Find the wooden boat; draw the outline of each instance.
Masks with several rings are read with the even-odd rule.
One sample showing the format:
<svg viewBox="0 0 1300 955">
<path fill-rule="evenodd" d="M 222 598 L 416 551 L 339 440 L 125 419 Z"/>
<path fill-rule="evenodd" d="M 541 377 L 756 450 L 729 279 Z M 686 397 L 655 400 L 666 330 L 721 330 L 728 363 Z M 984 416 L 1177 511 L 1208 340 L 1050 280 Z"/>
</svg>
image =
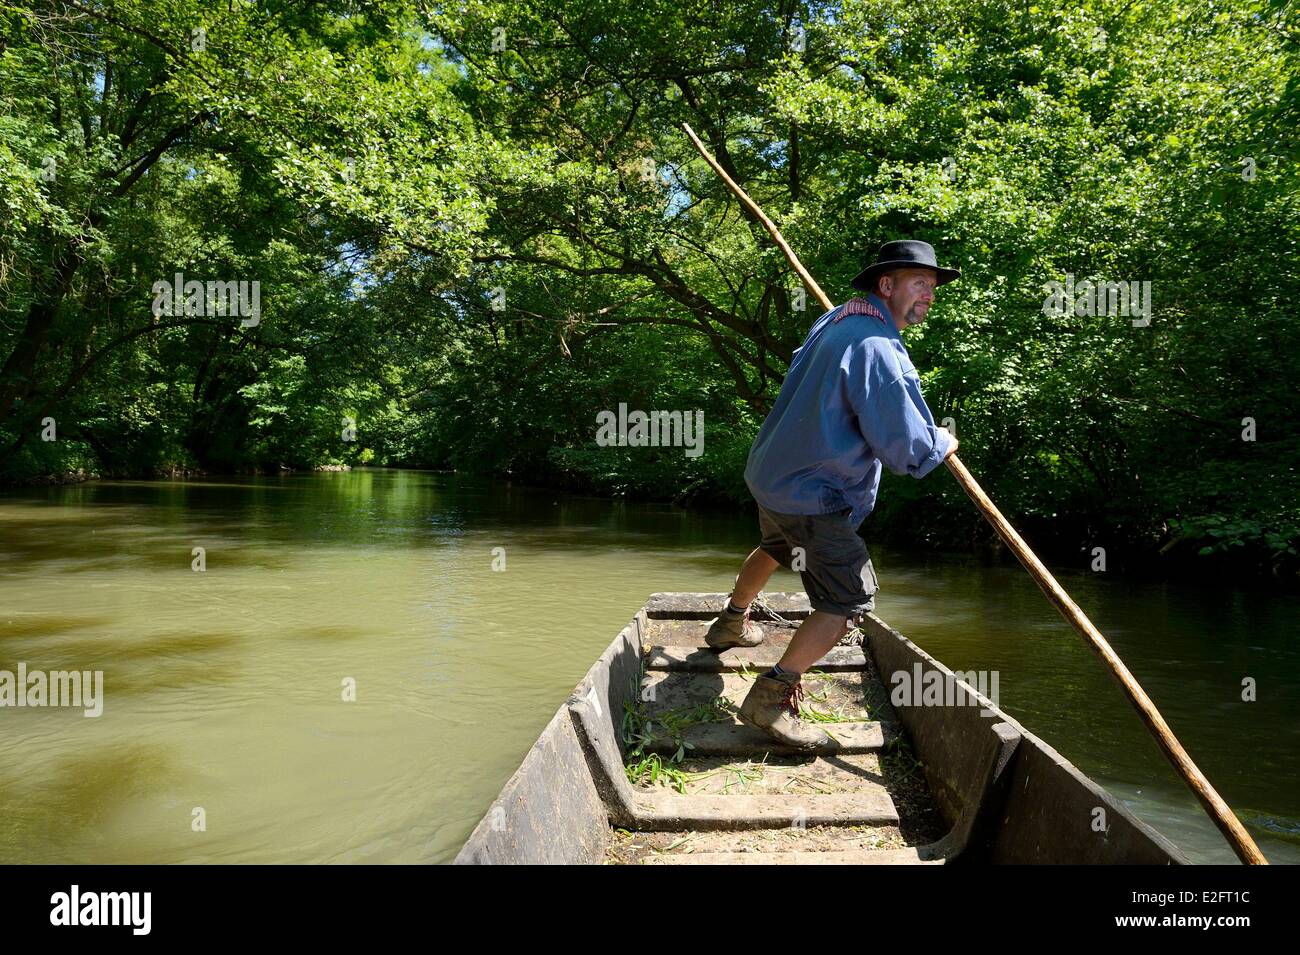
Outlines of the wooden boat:
<svg viewBox="0 0 1300 955">
<path fill-rule="evenodd" d="M 811 611 L 804 594 L 771 594 L 754 614 L 767 635 L 762 646 L 715 653 L 702 644 L 705 627 L 726 598 L 723 594 L 655 593 L 598 659 L 548 725 L 463 846 L 455 863 L 788 863 L 801 864 L 1096 863 L 1186 864 L 1179 850 L 985 696 L 873 614 L 863 620 L 860 644 L 837 646 L 804 677 L 810 711 L 833 738 L 828 748 L 812 754 L 794 754 L 732 714 L 754 676 L 778 660 L 795 627 Z M 936 691 L 904 693 L 907 683 Z"/>
</svg>

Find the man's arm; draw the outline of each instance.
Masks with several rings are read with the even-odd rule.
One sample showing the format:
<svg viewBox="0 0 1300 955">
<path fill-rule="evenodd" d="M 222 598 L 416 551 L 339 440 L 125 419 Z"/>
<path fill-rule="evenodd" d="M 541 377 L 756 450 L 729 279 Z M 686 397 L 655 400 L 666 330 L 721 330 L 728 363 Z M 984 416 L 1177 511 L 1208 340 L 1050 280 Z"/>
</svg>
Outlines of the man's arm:
<svg viewBox="0 0 1300 955">
<path fill-rule="evenodd" d="M 864 387 L 851 387 L 850 400 L 856 414 L 859 429 L 872 451 L 892 473 L 924 477 L 957 449 L 957 440 L 945 429 L 938 427 L 921 394 L 918 376 L 914 370 L 903 372 L 895 366 L 886 366 L 888 371 L 900 371 L 896 378 L 872 385 L 864 380 Z"/>
</svg>

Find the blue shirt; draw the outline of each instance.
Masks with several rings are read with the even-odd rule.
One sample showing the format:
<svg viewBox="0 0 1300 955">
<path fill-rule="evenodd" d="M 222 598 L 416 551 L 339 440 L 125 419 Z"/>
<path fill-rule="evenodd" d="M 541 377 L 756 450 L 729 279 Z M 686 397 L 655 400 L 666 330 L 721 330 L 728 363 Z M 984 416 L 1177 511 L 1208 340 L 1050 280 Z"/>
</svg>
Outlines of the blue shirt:
<svg viewBox="0 0 1300 955">
<path fill-rule="evenodd" d="M 883 464 L 895 473 L 923 477 L 940 464 L 955 444 L 950 434 L 937 426 L 921 394 L 919 376 L 892 321 L 867 314 L 843 314 L 847 303 L 825 313 L 813 324 L 803 345 L 795 353 L 777 399 L 751 447 L 745 473 L 746 482 L 755 499 L 768 510 L 784 514 L 819 515 L 851 508 L 851 521 L 856 527 L 874 508 Z M 890 312 L 874 293 L 866 299 L 885 317 Z"/>
</svg>

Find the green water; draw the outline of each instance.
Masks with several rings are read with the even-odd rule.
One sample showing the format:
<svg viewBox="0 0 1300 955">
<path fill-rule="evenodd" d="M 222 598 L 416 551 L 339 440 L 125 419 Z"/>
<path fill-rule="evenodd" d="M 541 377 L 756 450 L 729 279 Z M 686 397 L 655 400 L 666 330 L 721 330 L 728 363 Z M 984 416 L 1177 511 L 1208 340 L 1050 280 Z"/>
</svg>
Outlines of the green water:
<svg viewBox="0 0 1300 955">
<path fill-rule="evenodd" d="M 726 591 L 757 532 L 749 515 L 619 503 L 422 472 L 362 472 L 183 482 L 105 482 L 0 493 L 0 670 L 103 670 L 103 714 L 91 719 L 75 708 L 0 708 L 0 862 L 442 862 L 451 858 L 575 682 L 652 591 Z M 1243 817 L 1273 862 L 1300 862 L 1300 649 L 1295 642 L 1300 600 L 1268 593 L 1144 583 L 1061 569 L 1061 581 L 1114 644 L 1207 775 Z M 1163 759 L 1114 683 L 1019 568 L 874 548 L 881 616 L 955 669 L 998 670 L 1001 705 L 1201 862 L 1235 859 Z M 1242 678 L 1256 679 L 1258 702 L 1241 702 Z M 798 589 L 797 577 L 780 572 L 770 589 Z M 195 547 L 204 547 L 206 568 L 193 570 Z"/>
</svg>

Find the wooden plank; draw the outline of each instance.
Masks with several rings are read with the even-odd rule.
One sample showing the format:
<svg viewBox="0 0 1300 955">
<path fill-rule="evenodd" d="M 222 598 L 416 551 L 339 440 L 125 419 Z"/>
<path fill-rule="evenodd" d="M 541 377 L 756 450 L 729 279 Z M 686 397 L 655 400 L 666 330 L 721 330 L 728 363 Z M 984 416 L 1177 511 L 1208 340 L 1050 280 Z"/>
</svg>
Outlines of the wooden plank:
<svg viewBox="0 0 1300 955">
<path fill-rule="evenodd" d="M 945 859 L 929 857 L 924 848 L 909 847 L 901 849 L 878 850 L 736 852 L 664 853 L 643 858 L 640 864 L 649 865 L 931 865 L 944 864 Z"/>
<path fill-rule="evenodd" d="M 734 672 L 746 669 L 766 671 L 779 661 L 785 650 L 785 645 L 769 646 L 765 644 L 750 648 L 733 648 L 719 653 L 707 647 L 657 646 L 651 647 L 646 662 L 646 669 L 658 671 Z M 829 671 L 863 670 L 868 665 L 862 647 L 835 647 L 813 665 L 813 669 Z"/>
<path fill-rule="evenodd" d="M 643 644 L 647 645 L 701 648 L 705 646 L 705 638 L 711 618 L 682 619 L 672 618 L 649 619 Z M 803 619 L 795 618 L 787 623 L 765 620 L 757 623 L 764 635 L 763 646 L 785 648 Z"/>
<path fill-rule="evenodd" d="M 695 723 L 682 733 L 682 740 L 693 745 L 688 754 L 694 757 L 713 756 L 760 757 L 764 755 L 811 755 L 852 754 L 880 751 L 884 745 L 884 733 L 879 722 L 816 723 L 834 737 L 828 745 L 812 750 L 799 750 L 776 741 L 760 730 L 740 722 Z M 646 751 L 664 754 L 676 753 L 679 741 L 669 738 L 656 738 L 646 746 Z"/>
<path fill-rule="evenodd" d="M 651 595 L 644 608 L 649 618 L 707 619 L 716 616 L 725 605 L 729 595 L 721 593 L 660 592 Z M 772 610 L 789 619 L 805 618 L 812 612 L 805 593 L 763 593 L 762 598 Z M 767 615 L 755 604 L 752 608 L 751 617 L 756 620 L 768 619 Z"/>
<path fill-rule="evenodd" d="M 638 830 L 659 830 L 777 828 L 825 825 L 898 825 L 899 817 L 892 799 L 883 786 L 864 787 L 851 793 L 824 795 L 684 795 L 673 792 L 637 792 L 634 801 Z"/>
</svg>

